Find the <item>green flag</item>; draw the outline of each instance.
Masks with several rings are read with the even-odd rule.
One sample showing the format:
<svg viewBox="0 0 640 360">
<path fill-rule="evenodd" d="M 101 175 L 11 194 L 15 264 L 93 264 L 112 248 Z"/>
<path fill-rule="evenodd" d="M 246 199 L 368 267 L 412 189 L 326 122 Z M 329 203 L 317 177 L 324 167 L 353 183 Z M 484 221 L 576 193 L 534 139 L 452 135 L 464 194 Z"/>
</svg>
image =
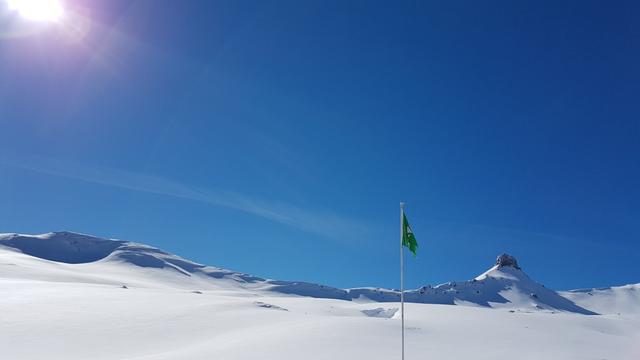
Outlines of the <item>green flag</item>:
<svg viewBox="0 0 640 360">
<path fill-rule="evenodd" d="M 403 213 L 402 239 L 402 245 L 408 248 L 415 257 L 418 246 L 418 244 L 413 232 L 405 215 Z"/>
</svg>

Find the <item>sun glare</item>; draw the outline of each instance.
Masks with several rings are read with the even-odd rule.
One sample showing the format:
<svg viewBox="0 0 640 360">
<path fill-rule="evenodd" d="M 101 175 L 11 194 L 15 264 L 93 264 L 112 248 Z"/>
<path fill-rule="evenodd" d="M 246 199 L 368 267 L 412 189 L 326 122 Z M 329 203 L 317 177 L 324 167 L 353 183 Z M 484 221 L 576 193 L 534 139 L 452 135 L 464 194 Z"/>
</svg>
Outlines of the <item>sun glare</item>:
<svg viewBox="0 0 640 360">
<path fill-rule="evenodd" d="M 60 0 L 6 0 L 8 4 L 9 9 L 17 12 L 24 18 L 31 21 L 54 22 L 60 21 L 64 14 L 64 10 Z"/>
</svg>

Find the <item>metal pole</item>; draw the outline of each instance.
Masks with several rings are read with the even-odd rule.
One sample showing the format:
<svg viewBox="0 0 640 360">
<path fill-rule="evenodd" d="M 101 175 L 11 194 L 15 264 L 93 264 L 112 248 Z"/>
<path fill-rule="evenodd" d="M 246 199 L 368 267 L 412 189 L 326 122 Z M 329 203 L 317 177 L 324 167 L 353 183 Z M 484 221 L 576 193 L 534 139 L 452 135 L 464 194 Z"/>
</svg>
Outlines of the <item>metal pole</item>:
<svg viewBox="0 0 640 360">
<path fill-rule="evenodd" d="M 405 358 L 405 349 L 404 332 L 405 328 L 404 323 L 404 275 L 403 252 L 403 242 L 404 204 L 402 201 L 400 204 L 400 286 L 401 308 L 401 321 L 402 331 L 401 329 L 402 337 L 402 360 L 406 359 Z"/>
</svg>

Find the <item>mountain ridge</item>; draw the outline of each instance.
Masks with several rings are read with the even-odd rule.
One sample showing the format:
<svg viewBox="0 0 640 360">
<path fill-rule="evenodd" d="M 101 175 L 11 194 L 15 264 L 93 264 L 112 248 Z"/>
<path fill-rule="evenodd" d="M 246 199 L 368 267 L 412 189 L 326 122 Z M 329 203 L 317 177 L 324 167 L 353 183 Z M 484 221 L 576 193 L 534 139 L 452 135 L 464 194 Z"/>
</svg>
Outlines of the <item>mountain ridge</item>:
<svg viewBox="0 0 640 360">
<path fill-rule="evenodd" d="M 77 268 L 102 266 L 107 273 L 117 273 L 126 279 L 126 271 L 142 270 L 151 283 L 159 282 L 167 286 L 175 285 L 196 287 L 223 286 L 227 288 L 321 298 L 354 301 L 399 302 L 399 291 L 392 289 L 365 287 L 343 289 L 308 282 L 273 280 L 197 263 L 148 245 L 115 239 L 108 239 L 67 231 L 36 235 L 29 235 L 12 233 L 0 234 L 0 247 L 29 256 L 63 265 L 65 269 L 72 272 Z M 405 291 L 405 302 L 416 303 L 475 306 L 527 311 L 559 311 L 590 315 L 602 313 L 602 307 L 595 311 L 576 304 L 588 302 L 578 291 L 559 292 L 549 289 L 531 279 L 520 267 L 515 257 L 507 254 L 500 254 L 493 267 L 471 280 L 445 283 L 435 286 L 427 285 L 420 288 Z M 601 296 L 612 297 L 609 292 Z"/>
</svg>

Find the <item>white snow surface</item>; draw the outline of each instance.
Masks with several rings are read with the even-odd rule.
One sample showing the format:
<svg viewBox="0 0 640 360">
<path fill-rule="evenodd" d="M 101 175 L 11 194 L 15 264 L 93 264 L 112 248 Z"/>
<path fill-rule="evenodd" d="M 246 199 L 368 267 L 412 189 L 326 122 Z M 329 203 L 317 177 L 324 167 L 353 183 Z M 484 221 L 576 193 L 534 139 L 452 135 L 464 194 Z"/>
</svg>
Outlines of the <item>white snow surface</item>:
<svg viewBox="0 0 640 360">
<path fill-rule="evenodd" d="M 67 232 L 39 235 L 0 234 L 0 359 L 154 359 L 380 359 L 399 358 L 400 315 L 397 291 L 377 288 L 340 289 L 309 283 L 270 280 L 195 263 L 146 245 Z M 406 317 L 406 359 L 484 359 L 507 358 L 532 359 L 640 359 L 640 284 L 617 287 L 559 292 L 548 289 L 531 279 L 517 266 L 497 265 L 473 280 L 425 287 L 407 292 Z"/>
<path fill-rule="evenodd" d="M 561 295 L 574 302 L 601 314 L 640 314 L 640 284 L 631 284 L 623 286 L 603 288 L 584 289 L 560 292 Z"/>
</svg>

